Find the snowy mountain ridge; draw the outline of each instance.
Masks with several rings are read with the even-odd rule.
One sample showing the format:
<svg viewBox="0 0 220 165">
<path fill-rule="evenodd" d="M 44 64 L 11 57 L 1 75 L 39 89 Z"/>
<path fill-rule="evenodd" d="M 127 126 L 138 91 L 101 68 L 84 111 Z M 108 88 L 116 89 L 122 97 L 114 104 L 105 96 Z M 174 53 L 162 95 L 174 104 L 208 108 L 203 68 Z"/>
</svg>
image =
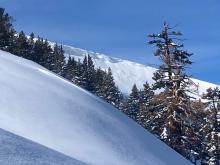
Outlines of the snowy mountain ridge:
<svg viewBox="0 0 220 165">
<path fill-rule="evenodd" d="M 62 45 L 65 52 L 66 57 L 70 56 L 75 58 L 76 60 L 79 59 L 82 61 L 84 57 L 85 56 L 89 54 L 92 58 L 96 67 L 105 70 L 107 70 L 109 66 L 112 70 L 112 71 L 116 84 L 119 88 L 124 94 L 129 94 L 133 85 L 136 84 L 139 89 L 143 89 L 143 85 L 146 81 L 150 84 L 153 84 L 154 82 L 152 79 L 153 74 L 157 69 L 153 67 L 152 66 L 152 65 L 149 66 L 130 61 L 112 57 L 110 57 L 104 54 L 98 53 L 92 51 L 88 51 L 83 49 L 77 48 L 70 46 L 66 45 Z M 215 88 L 213 87 L 219 86 L 219 85 L 200 80 L 192 78 L 193 82 L 198 86 L 198 97 L 200 98 L 202 94 L 202 93 L 206 92 L 206 89 L 210 87 Z M 51 45 L 54 45 L 54 42 L 50 42 Z"/>
</svg>

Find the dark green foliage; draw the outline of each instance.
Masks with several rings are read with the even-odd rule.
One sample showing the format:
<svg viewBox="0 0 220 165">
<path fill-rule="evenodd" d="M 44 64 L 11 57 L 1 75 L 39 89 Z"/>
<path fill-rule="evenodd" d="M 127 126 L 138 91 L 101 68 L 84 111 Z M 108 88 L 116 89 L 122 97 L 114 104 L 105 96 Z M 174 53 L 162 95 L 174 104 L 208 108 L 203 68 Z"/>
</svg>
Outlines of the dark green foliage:
<svg viewBox="0 0 220 165">
<path fill-rule="evenodd" d="M 206 90 L 208 92 L 203 95 L 203 98 L 207 100 L 209 114 L 208 115 L 206 118 L 206 126 L 205 124 L 206 129 L 206 133 L 207 133 L 204 140 L 205 144 L 205 151 L 206 159 L 203 161 L 206 162 L 208 164 L 212 165 L 216 165 L 220 164 L 220 91 L 218 87 L 217 87 L 213 89 L 210 88 Z"/>
<path fill-rule="evenodd" d="M 51 56 L 50 55 L 48 59 L 49 63 L 48 62 L 49 66 L 49 70 L 50 70 L 57 74 L 61 75 L 62 72 L 64 68 L 65 62 L 64 52 L 62 46 L 63 45 L 59 46 L 58 44 L 55 44 Z M 73 63 L 75 62 L 73 58 Z"/>
<path fill-rule="evenodd" d="M 183 44 L 179 43 L 180 39 L 178 37 L 182 35 L 180 32 L 175 32 L 165 23 L 162 31 L 158 34 L 152 34 L 148 36 L 153 39 L 148 43 L 156 46 L 155 55 L 161 60 L 161 64 L 159 68 L 154 75 L 153 79 L 155 80 L 154 89 L 159 89 L 163 88 L 164 98 L 160 100 L 161 107 L 162 109 L 155 113 L 156 117 L 154 118 L 154 122 L 158 123 L 158 130 L 157 134 L 159 135 L 161 139 L 174 149 L 189 159 L 191 159 L 191 153 L 194 149 L 190 143 L 191 137 L 187 136 L 187 133 L 193 130 L 189 117 L 192 112 L 190 97 L 189 93 L 190 91 L 190 86 L 192 87 L 193 83 L 185 71 L 186 67 L 192 63 L 189 58 L 193 54 L 186 52 L 188 51 L 183 50 Z"/>
<path fill-rule="evenodd" d="M 35 62 L 41 64 L 42 64 L 43 60 L 43 56 L 44 52 L 43 47 L 43 39 L 42 39 L 39 37 L 38 37 L 35 43 L 33 51 L 34 51 L 33 56 L 30 58 Z"/>
<path fill-rule="evenodd" d="M 143 126 L 145 128 L 149 128 L 150 122 L 149 124 L 150 120 L 149 121 L 152 112 L 151 112 L 153 108 L 153 103 L 154 91 L 153 91 L 147 81 L 143 86 L 144 86 L 144 89 L 142 90 L 140 90 L 139 95 L 139 112 L 137 116 L 137 120 L 139 124 Z"/>
<path fill-rule="evenodd" d="M 34 55 L 35 51 L 34 53 L 35 41 L 34 40 L 35 36 L 34 33 L 31 33 L 27 41 L 29 46 L 28 45 L 28 50 L 29 54 L 26 58 L 33 61 L 33 59 L 32 59 Z"/>
<path fill-rule="evenodd" d="M 30 51 L 29 46 L 28 40 L 24 32 L 22 30 L 15 39 L 15 46 L 13 50 L 13 53 L 27 59 L 29 59 L 29 54 L 30 56 L 29 51 Z"/>
<path fill-rule="evenodd" d="M 95 77 L 96 72 L 94 66 L 93 61 L 90 55 L 88 55 L 87 60 L 87 85 L 86 89 L 92 92 L 93 93 L 95 93 L 95 84 L 96 86 L 95 82 L 95 79 L 96 75 Z"/>
<path fill-rule="evenodd" d="M 78 78 L 78 85 L 79 85 L 85 89 L 86 89 L 91 92 L 94 93 L 95 91 L 95 75 L 96 73 L 92 59 L 90 56 L 90 55 L 84 57 L 83 62 L 81 66 L 80 68 L 79 66 L 79 69 L 81 73 Z"/>
<path fill-rule="evenodd" d="M 96 71 L 95 80 L 95 85 L 96 83 L 95 90 L 95 94 L 100 97 L 103 98 L 104 98 L 104 87 L 103 89 L 104 83 L 104 79 L 106 76 L 106 72 L 104 71 L 100 68 L 99 67 Z"/>
<path fill-rule="evenodd" d="M 83 81 L 83 70 L 84 72 L 83 65 L 81 63 L 80 59 L 79 58 L 76 66 L 74 81 L 73 82 L 78 85 L 82 87 L 82 84 L 84 84 Z"/>
<path fill-rule="evenodd" d="M 0 9 L 0 49 L 8 51 L 11 51 L 11 47 L 15 46 L 14 45 L 14 37 L 15 31 L 13 27 L 11 21 L 12 23 L 12 17 L 7 14 L 9 13 L 5 13 L 5 9 L 1 8 Z"/>
<path fill-rule="evenodd" d="M 51 69 L 51 65 L 54 65 L 54 63 L 52 63 L 56 61 L 53 61 L 53 58 L 56 58 L 53 53 L 57 54 L 54 52 L 58 50 L 52 50 L 51 46 L 48 42 L 46 38 L 46 40 L 41 39 L 41 41 L 42 47 L 40 48 L 42 53 L 37 55 L 41 58 L 39 58 L 39 62 L 38 63 L 43 66 L 47 68 L 47 69 Z"/>
<path fill-rule="evenodd" d="M 115 85 L 111 70 L 109 67 L 108 72 L 106 72 L 100 69 L 100 68 L 96 69 L 95 70 L 94 65 L 91 57 L 89 55 L 84 57 L 83 62 L 82 64 L 79 59 L 78 63 L 72 58 L 70 56 L 65 66 L 61 75 L 74 83 L 91 92 L 102 98 L 111 104 L 120 109 L 122 105 L 122 101 L 121 103 L 123 97 L 117 86 Z"/>
<path fill-rule="evenodd" d="M 82 65 L 79 61 L 78 64 L 76 76 L 76 81 L 75 79 L 76 84 L 77 84 L 83 88 L 93 93 L 95 93 L 95 82 L 96 70 L 95 70 L 93 62 L 91 57 L 90 56 L 90 55 L 84 57 Z"/>
<path fill-rule="evenodd" d="M 125 104 L 124 111 L 129 117 L 136 121 L 138 121 L 139 108 L 140 104 L 140 93 L 138 89 L 137 88 L 136 84 L 134 84 L 132 88 L 131 94 L 129 96 Z"/>
<path fill-rule="evenodd" d="M 78 85 L 85 89 L 87 89 L 88 85 L 87 87 L 88 84 L 87 83 L 88 76 L 87 72 L 88 66 L 88 60 L 87 56 L 85 56 L 82 63 L 81 67 L 79 67 L 81 74 L 80 73 L 79 78 Z"/>
<path fill-rule="evenodd" d="M 150 102 L 154 95 L 154 92 L 148 82 L 147 82 L 143 85 L 144 87 L 144 89 L 140 91 L 140 104 L 142 104 L 146 106 L 149 106 L 150 104 Z"/>
<path fill-rule="evenodd" d="M 71 58 L 70 55 L 66 64 L 65 64 L 63 69 L 61 75 L 62 76 L 67 79 L 71 81 L 71 82 L 75 82 L 75 79 L 74 79 L 76 75 L 77 65 L 77 64 L 74 58 Z"/>
<path fill-rule="evenodd" d="M 108 68 L 108 72 L 104 75 L 103 82 L 101 91 L 102 89 L 102 94 L 101 94 L 104 99 L 108 102 L 112 104 L 118 108 L 120 105 L 121 94 L 118 88 L 115 84 L 113 76 L 110 68 Z"/>
</svg>

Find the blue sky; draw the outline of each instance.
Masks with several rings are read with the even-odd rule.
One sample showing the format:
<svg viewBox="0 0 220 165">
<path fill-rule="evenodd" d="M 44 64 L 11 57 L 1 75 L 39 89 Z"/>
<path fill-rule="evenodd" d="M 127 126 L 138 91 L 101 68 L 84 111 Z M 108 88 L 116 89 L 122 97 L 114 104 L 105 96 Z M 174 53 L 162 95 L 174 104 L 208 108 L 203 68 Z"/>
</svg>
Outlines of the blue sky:
<svg viewBox="0 0 220 165">
<path fill-rule="evenodd" d="M 191 58 L 195 63 L 189 68 L 188 72 L 196 78 L 220 84 L 220 76 L 217 75 L 220 71 L 220 23 L 219 19 L 220 15 L 220 0 L 214 0 L 195 1 L 189 0 L 61 0 L 0 0 L 0 5 L 6 8 L 7 12 L 15 18 L 14 26 L 18 31 L 23 30 L 27 33 L 34 32 L 35 34 L 53 41 L 103 53 L 112 56 L 130 60 L 145 64 L 154 64 L 158 62 L 153 55 L 153 47 L 146 44 L 147 38 L 147 34 L 160 31 L 165 20 L 171 25 L 179 25 L 176 29 L 183 32 L 184 43 L 186 49 L 195 55 Z"/>
</svg>

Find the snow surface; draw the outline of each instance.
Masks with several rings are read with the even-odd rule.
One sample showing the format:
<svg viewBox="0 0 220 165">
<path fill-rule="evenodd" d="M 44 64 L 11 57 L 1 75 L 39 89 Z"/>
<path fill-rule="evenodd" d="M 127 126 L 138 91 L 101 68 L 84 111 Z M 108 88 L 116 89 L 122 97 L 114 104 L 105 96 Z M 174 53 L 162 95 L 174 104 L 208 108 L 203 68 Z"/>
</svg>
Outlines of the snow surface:
<svg viewBox="0 0 220 165">
<path fill-rule="evenodd" d="M 71 46 L 64 45 L 63 47 L 65 51 L 67 57 L 70 56 L 74 57 L 76 59 L 81 59 L 81 62 L 84 57 L 84 56 L 89 54 L 93 59 L 96 67 L 98 68 L 99 67 L 105 70 L 107 70 L 109 66 L 112 70 L 115 81 L 120 90 L 125 94 L 129 94 L 131 92 L 132 86 L 136 83 L 137 87 L 142 90 L 143 86 L 143 85 L 146 81 L 151 84 L 155 81 L 152 80 L 153 73 L 157 70 L 153 67 L 140 64 L 126 60 L 119 59 L 117 58 L 109 57 L 103 54 L 92 52 L 94 51 L 89 51 L 77 48 L 75 48 Z M 205 93 L 207 88 L 212 87 L 212 88 L 217 86 L 218 85 L 199 80 L 195 79 L 192 79 L 197 86 L 198 84 L 198 88 L 199 96 L 201 96 L 204 91 Z M 52 41 L 51 44 L 53 45 Z"/>
<path fill-rule="evenodd" d="M 56 164 L 63 165 L 87 165 L 72 158 L 50 149 L 26 139 L 11 133 L 4 130 L 0 129 L 0 164 L 3 165 L 58 165 Z"/>
<path fill-rule="evenodd" d="M 6 52 L 0 51 L 0 106 L 0 128 L 26 138 L 78 160 L 87 164 L 94 165 L 186 165 L 190 164 L 187 160 L 153 136 L 133 121 L 112 106 L 86 91 L 59 77 L 35 63 L 10 54 Z"/>
</svg>

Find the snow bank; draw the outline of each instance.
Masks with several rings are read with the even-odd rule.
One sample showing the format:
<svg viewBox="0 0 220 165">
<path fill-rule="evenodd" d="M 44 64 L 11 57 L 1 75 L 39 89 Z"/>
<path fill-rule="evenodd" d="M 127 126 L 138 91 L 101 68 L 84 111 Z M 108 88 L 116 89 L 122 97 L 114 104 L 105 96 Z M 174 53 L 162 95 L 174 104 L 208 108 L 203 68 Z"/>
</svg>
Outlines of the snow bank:
<svg viewBox="0 0 220 165">
<path fill-rule="evenodd" d="M 24 138 L 18 136 L 4 130 L 0 129 L 0 164 L 3 165 L 87 165 L 85 164 L 80 162 L 70 157 L 64 155 L 58 152 L 54 151 L 39 144 L 33 142 Z"/>
<path fill-rule="evenodd" d="M 5 52 L 0 51 L 0 120 L 0 128 L 8 131 L 43 145 L 64 154 L 83 162 L 93 165 L 184 165 L 191 164 L 181 156 L 157 139 L 134 122 L 116 109 L 93 95 L 82 89 L 59 77 L 33 62 L 17 57 Z"/>
</svg>

